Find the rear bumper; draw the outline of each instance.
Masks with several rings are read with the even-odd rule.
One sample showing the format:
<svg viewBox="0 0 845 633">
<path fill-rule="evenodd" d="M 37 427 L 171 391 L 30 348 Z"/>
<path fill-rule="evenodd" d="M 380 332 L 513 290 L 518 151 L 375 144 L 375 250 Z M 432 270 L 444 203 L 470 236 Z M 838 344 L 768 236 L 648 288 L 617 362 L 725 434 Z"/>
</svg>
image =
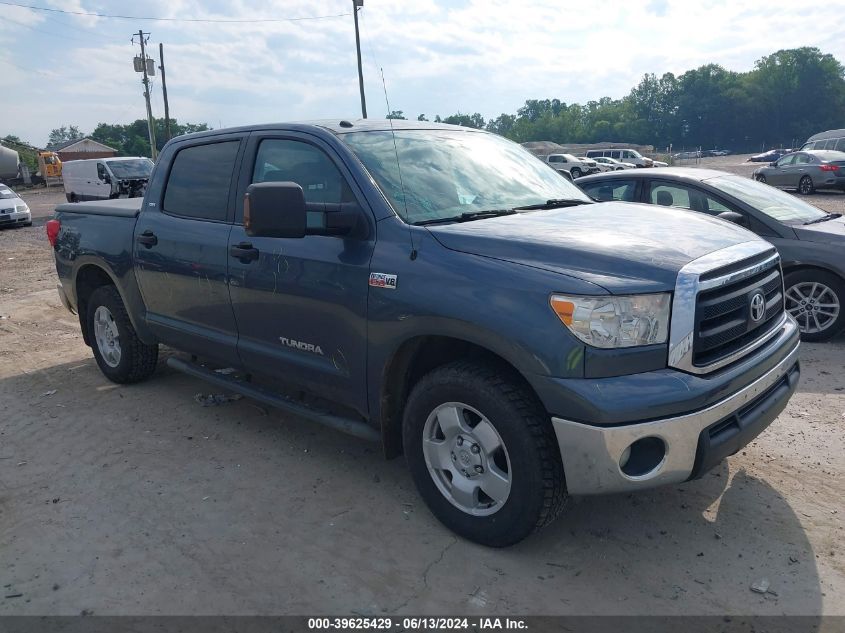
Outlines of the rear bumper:
<svg viewBox="0 0 845 633">
<path fill-rule="evenodd" d="M 568 491 L 572 494 L 595 494 L 628 491 L 685 481 L 700 476 L 727 456 L 736 452 L 755 438 L 779 415 L 796 389 L 800 374 L 798 359 L 798 344 L 774 367 L 739 391 L 704 409 L 688 414 L 621 426 L 595 426 L 555 417 L 552 420 L 563 462 Z M 631 451 L 628 464 L 639 463 L 634 467 L 626 466 L 627 474 L 620 464 L 627 449 L 640 440 L 646 440 Z"/>
</svg>

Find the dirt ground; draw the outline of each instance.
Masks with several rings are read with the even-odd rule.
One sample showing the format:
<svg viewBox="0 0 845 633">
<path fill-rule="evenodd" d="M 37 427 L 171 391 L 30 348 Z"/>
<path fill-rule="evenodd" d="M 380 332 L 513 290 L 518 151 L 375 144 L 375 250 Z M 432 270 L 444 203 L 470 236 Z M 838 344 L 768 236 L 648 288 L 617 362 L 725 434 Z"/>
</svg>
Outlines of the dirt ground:
<svg viewBox="0 0 845 633">
<path fill-rule="evenodd" d="M 377 447 L 244 400 L 204 409 L 193 398 L 210 387 L 161 365 L 153 380 L 134 386 L 115 386 L 102 377 L 81 338 L 77 319 L 62 308 L 55 291 L 56 275 L 43 226 L 61 194 L 24 195 L 34 212 L 34 227 L 0 231 L 0 586 L 0 614 L 445 614 L 845 614 L 845 555 L 843 525 L 845 510 L 845 340 L 802 346 L 802 385 L 784 414 L 750 446 L 699 481 L 637 494 L 573 500 L 568 512 L 546 530 L 507 550 L 487 549 L 456 538 L 433 518 L 418 498 L 402 460 L 384 461 Z M 825 194 L 812 198 L 821 207 L 842 211 L 845 194 Z M 739 158 L 725 157 L 718 166 L 745 170 Z M 751 584 L 767 579 L 770 593 L 754 593 Z"/>
</svg>

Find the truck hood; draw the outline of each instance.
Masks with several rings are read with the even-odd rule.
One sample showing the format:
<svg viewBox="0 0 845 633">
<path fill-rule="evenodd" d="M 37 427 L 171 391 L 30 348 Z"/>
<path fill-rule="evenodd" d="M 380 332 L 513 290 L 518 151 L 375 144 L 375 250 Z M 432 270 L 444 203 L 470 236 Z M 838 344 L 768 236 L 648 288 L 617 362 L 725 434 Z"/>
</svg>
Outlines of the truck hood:
<svg viewBox="0 0 845 633">
<path fill-rule="evenodd" d="M 812 242 L 839 244 L 845 244 L 845 216 L 814 224 L 796 226 L 792 227 L 795 231 L 796 235 L 800 240 Z"/>
<path fill-rule="evenodd" d="M 689 262 L 711 252 L 739 243 L 760 240 L 756 235 L 734 224 L 698 213 L 643 204 L 609 202 L 559 209 L 538 211 L 439 226 L 435 225 L 427 227 L 442 245 L 452 250 L 509 261 L 579 278 L 600 285 L 612 293 L 655 292 L 673 290 L 678 271 Z"/>
</svg>

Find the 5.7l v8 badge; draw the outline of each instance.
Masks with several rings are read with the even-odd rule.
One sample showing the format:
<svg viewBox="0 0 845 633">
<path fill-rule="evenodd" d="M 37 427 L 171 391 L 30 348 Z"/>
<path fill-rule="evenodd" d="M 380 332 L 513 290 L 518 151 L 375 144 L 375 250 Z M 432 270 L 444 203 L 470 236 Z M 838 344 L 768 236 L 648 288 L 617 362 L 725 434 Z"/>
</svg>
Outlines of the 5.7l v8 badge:
<svg viewBox="0 0 845 633">
<path fill-rule="evenodd" d="M 371 272 L 369 278 L 369 286 L 395 290 L 397 286 L 397 275 Z"/>
</svg>

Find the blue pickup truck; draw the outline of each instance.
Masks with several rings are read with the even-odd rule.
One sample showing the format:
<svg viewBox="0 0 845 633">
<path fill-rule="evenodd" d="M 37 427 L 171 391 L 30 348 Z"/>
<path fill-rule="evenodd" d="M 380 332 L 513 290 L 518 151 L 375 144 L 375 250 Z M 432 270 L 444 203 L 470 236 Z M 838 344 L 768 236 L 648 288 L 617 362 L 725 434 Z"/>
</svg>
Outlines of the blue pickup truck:
<svg viewBox="0 0 845 633">
<path fill-rule="evenodd" d="M 559 515 L 568 496 L 627 491 L 695 479 L 754 439 L 783 409 L 799 382 L 798 328 L 784 310 L 783 279 L 777 252 L 770 244 L 738 226 L 706 216 L 620 202 L 598 203 L 515 143 L 485 132 L 423 122 L 364 120 L 254 126 L 184 135 L 168 143 L 153 170 L 145 198 L 60 205 L 47 225 L 65 306 L 78 315 L 83 335 L 104 375 L 118 384 L 142 381 L 155 372 L 160 344 L 182 352 L 167 359 L 170 366 L 246 396 L 382 444 L 388 458 L 404 454 L 420 495 L 442 523 L 467 538 L 493 547 L 513 544 Z"/>
</svg>

